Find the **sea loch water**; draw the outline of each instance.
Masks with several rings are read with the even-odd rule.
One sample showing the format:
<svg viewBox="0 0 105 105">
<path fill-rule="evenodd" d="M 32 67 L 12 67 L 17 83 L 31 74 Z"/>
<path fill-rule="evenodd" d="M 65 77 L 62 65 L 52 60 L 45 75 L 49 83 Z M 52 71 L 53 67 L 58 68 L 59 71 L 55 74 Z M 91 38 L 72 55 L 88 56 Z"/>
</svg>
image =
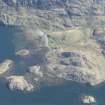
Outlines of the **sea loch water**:
<svg viewBox="0 0 105 105">
<path fill-rule="evenodd" d="M 1 79 L 0 82 L 0 105 L 82 105 L 80 101 L 80 96 L 84 94 L 89 95 L 91 95 L 95 97 L 97 102 L 97 105 L 105 105 L 105 85 L 98 86 L 96 87 L 92 87 L 81 84 L 73 83 L 74 82 L 68 83 L 63 84 L 65 85 L 55 86 L 49 86 L 43 87 L 39 90 L 35 92 L 29 93 L 24 93 L 16 91 L 10 91 L 5 84 L 5 81 Z M 12 36 L 17 30 L 18 29 L 8 26 L 0 26 L 0 62 L 1 62 L 5 59 L 11 58 L 9 59 L 15 59 L 14 56 L 15 58 L 13 51 L 14 53 L 14 47 L 12 43 Z M 19 72 L 23 73 L 19 70 L 16 72 L 21 73 Z"/>
</svg>

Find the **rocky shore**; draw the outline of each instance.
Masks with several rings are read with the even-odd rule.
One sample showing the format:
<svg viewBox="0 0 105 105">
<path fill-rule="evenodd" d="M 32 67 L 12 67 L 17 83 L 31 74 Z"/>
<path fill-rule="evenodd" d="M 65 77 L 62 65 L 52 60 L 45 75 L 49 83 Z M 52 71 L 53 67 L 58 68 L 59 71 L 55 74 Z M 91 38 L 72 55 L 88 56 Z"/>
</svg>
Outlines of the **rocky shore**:
<svg viewBox="0 0 105 105">
<path fill-rule="evenodd" d="M 14 26 L 19 28 L 18 32 L 14 33 L 12 42 L 14 47 L 14 55 L 17 59 L 10 60 L 6 60 L 0 64 L 0 75 L 2 75 L 6 72 L 13 69 L 16 71 L 18 65 L 25 73 L 18 76 L 17 74 L 7 77 L 6 78 L 9 88 L 12 90 L 30 91 L 34 90 L 38 87 L 42 86 L 46 84 L 56 84 L 63 83 L 66 81 L 74 81 L 80 83 L 86 84 L 90 84 L 91 86 L 95 86 L 105 82 L 105 67 L 104 69 L 105 61 L 105 31 L 104 27 L 105 21 L 105 16 L 104 18 L 105 13 L 103 7 L 104 1 L 96 2 L 93 0 L 83 1 L 85 0 L 77 0 L 73 1 L 65 0 L 46 0 L 46 2 L 43 0 L 31 0 L 28 3 L 27 0 L 24 0 L 24 4 L 21 0 L 5 0 L 0 2 L 0 25 L 9 26 Z M 13 68 L 13 64 L 17 65 Z"/>
</svg>

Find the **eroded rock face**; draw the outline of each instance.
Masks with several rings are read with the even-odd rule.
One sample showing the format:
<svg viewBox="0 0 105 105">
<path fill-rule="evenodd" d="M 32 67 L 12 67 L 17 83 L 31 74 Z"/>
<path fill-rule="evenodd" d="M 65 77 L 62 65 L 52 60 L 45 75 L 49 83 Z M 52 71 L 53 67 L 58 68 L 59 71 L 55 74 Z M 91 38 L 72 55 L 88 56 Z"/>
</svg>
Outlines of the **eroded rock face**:
<svg viewBox="0 0 105 105">
<path fill-rule="evenodd" d="M 34 86 L 26 81 L 28 80 L 24 80 L 26 79 L 22 76 L 9 76 L 11 77 L 7 77 L 8 85 L 11 90 L 15 90 L 26 91 L 32 91 L 34 87 L 32 87 Z"/>
<path fill-rule="evenodd" d="M 84 60 L 82 54 L 81 56 L 80 52 L 76 51 L 78 52 L 63 52 L 61 55 L 61 61 L 60 59 L 61 64 L 68 65 L 81 66 L 83 66 L 85 62 L 82 60 Z"/>
</svg>

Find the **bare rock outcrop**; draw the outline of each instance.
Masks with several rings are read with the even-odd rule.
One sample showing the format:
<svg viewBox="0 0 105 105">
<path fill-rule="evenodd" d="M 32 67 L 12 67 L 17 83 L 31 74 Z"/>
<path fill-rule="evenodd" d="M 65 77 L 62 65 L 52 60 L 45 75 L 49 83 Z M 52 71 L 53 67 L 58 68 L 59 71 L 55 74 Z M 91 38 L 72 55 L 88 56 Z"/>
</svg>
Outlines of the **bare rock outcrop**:
<svg viewBox="0 0 105 105">
<path fill-rule="evenodd" d="M 104 66 L 105 64 L 105 60 L 103 55 L 105 55 L 105 37 L 104 33 L 105 33 L 103 29 L 98 27 L 105 24 L 105 8 L 103 8 L 105 3 L 104 0 L 87 0 L 89 1 L 83 0 L 2 0 L 0 3 L 0 23 L 3 23 L 4 25 L 21 26 L 20 30 L 13 34 L 13 42 L 16 58 L 17 56 L 16 62 L 18 66 L 26 72 L 23 76 L 11 76 L 7 78 L 9 87 L 11 90 L 15 89 L 23 91 L 32 91 L 35 86 L 32 85 L 38 82 L 38 85 L 50 82 L 51 83 L 59 82 L 60 79 L 66 81 L 75 81 L 79 83 L 88 83 L 94 86 L 99 84 L 105 81 L 105 70 Z M 2 74 L 9 70 L 12 62 L 7 60 L 0 65 L 0 74 Z M 25 75 L 29 79 L 33 84 L 27 82 Z M 27 69 L 29 72 L 27 73 Z M 43 69 L 40 68 L 43 67 Z"/>
<path fill-rule="evenodd" d="M 0 64 L 0 75 L 2 75 L 12 69 L 12 68 L 14 64 L 15 63 L 11 60 L 8 59 L 6 60 Z"/>
<path fill-rule="evenodd" d="M 83 95 L 81 98 L 82 103 L 85 105 L 85 104 L 88 105 L 95 104 L 96 102 L 96 101 L 95 97 L 86 95 Z"/>
<path fill-rule="evenodd" d="M 11 90 L 15 90 L 26 91 L 32 91 L 34 87 L 32 87 L 34 86 L 26 81 L 28 80 L 24 80 L 26 79 L 22 76 L 9 76 L 11 77 L 7 77 L 8 85 Z"/>
<path fill-rule="evenodd" d="M 17 50 L 16 55 L 22 57 L 29 56 L 30 55 L 30 51 L 26 49 L 23 49 L 18 51 Z"/>
<path fill-rule="evenodd" d="M 63 52 L 61 55 L 60 60 L 60 64 L 59 64 L 54 67 L 56 71 L 56 75 L 60 78 L 65 78 L 63 79 L 68 80 L 75 81 L 81 83 L 89 83 L 89 84 L 94 86 L 99 84 L 105 81 L 104 72 L 105 72 L 104 69 L 105 61 L 102 55 L 99 54 L 101 53 L 97 53 L 93 51 L 72 51 L 70 52 Z"/>
</svg>

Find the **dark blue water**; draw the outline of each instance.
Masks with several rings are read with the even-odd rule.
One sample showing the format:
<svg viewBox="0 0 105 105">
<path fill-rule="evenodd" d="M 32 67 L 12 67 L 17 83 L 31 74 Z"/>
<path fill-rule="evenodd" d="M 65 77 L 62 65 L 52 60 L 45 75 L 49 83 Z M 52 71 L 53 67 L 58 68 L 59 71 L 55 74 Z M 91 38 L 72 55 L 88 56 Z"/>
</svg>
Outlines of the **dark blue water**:
<svg viewBox="0 0 105 105">
<path fill-rule="evenodd" d="M 61 86 L 56 86 L 44 87 L 37 91 L 32 93 L 27 93 L 15 92 L 17 91 L 12 92 L 6 88 L 3 82 L 1 83 L 0 84 L 0 105 L 82 105 L 80 101 L 80 97 L 82 94 L 86 94 L 95 96 L 97 101 L 97 105 L 105 105 L 105 86 L 97 87 L 91 88 L 93 87 L 82 86 L 84 85 L 73 83 L 65 84 Z"/>
<path fill-rule="evenodd" d="M 5 82 L 4 80 L 0 80 L 0 105 L 81 105 L 80 98 L 80 97 L 82 94 L 91 95 L 95 96 L 97 101 L 97 105 L 105 105 L 105 85 L 102 86 L 92 87 L 80 84 L 74 83 L 67 83 L 63 85 L 57 86 L 42 87 L 41 89 L 35 92 L 29 93 L 24 93 L 18 92 L 16 91 L 12 92 L 5 86 Z M 17 33 L 17 29 L 10 26 L 0 26 L 0 62 L 1 62 L 5 59 L 9 58 L 14 60 L 15 58 L 14 52 L 14 48 L 13 44 L 11 40 L 12 40 L 12 36 L 16 31 Z M 19 70 L 18 72 L 20 72 Z"/>
<path fill-rule="evenodd" d="M 11 39 L 12 34 L 11 36 L 12 32 L 11 27 L 1 26 L 0 27 L 0 62 L 7 58 L 12 58 L 13 56 L 14 48 L 12 42 L 10 41 Z"/>
</svg>

